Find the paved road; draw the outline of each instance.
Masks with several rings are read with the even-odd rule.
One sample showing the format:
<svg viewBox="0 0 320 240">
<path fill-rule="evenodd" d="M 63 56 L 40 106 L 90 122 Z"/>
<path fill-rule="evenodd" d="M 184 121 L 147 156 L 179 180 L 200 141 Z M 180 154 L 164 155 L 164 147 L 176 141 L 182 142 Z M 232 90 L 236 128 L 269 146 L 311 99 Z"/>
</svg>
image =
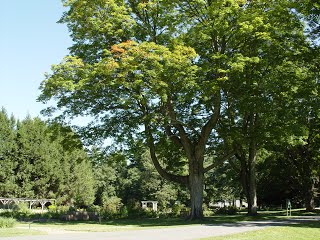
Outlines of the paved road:
<svg viewBox="0 0 320 240">
<path fill-rule="evenodd" d="M 261 229 L 266 227 L 275 226 L 280 226 L 298 223 L 302 221 L 319 221 L 320 217 L 304 217 L 302 218 L 284 221 L 265 221 L 230 223 L 221 224 L 217 225 L 213 224 L 180 227 L 160 228 L 141 230 L 137 230 L 113 232 L 107 232 L 75 233 L 65 232 L 55 233 L 53 232 L 48 235 L 38 236 L 8 237 L 0 238 L 2 240 L 89 240 L 154 240 L 191 240 L 213 236 L 218 236 L 243 232 Z"/>
</svg>

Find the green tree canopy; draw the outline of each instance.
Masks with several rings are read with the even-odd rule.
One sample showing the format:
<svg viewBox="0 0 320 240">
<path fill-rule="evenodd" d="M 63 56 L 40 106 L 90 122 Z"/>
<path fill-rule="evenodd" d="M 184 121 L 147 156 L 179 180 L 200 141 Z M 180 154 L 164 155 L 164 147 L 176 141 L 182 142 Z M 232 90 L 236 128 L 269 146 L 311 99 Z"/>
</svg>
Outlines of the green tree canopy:
<svg viewBox="0 0 320 240">
<path fill-rule="evenodd" d="M 262 133 L 267 122 L 262 121 L 256 126 L 256 120 L 275 107 L 272 100 L 278 95 L 290 98 L 291 94 L 282 94 L 295 90 L 292 79 L 298 75 L 294 69 L 301 69 L 299 56 L 306 45 L 306 38 L 303 34 L 304 24 L 293 9 L 292 1 L 286 0 L 269 1 L 265 0 L 249 1 L 243 0 L 149 1 L 95 0 L 91 1 L 77 0 L 65 0 L 64 4 L 68 9 L 59 22 L 67 24 L 75 44 L 71 48 L 71 55 L 66 57 L 60 64 L 54 66 L 41 85 L 40 101 L 47 102 L 53 99 L 57 100 L 56 106 L 46 110 L 48 114 L 59 110 L 61 119 L 86 115 L 93 117 L 93 121 L 85 128 L 92 138 L 114 137 L 121 142 L 128 142 L 133 138 L 142 138 L 149 149 L 152 161 L 160 175 L 167 179 L 188 185 L 191 195 L 191 218 L 202 218 L 202 210 L 204 173 L 212 169 L 213 165 L 204 165 L 204 160 L 210 145 L 214 144 L 213 137 L 218 137 L 219 145 L 225 143 L 222 151 L 211 155 L 223 159 L 233 156 L 235 149 L 223 135 L 219 135 L 220 122 L 234 113 L 232 127 L 241 129 L 241 122 L 248 122 L 250 131 L 239 137 L 241 143 L 237 149 L 251 149 L 249 161 L 254 162 L 258 142 L 251 135 L 262 126 Z M 181 175 L 168 170 L 159 160 L 158 146 L 165 137 L 170 142 L 171 148 L 179 154 L 176 160 L 186 159 L 187 173 Z M 256 193 L 250 192 L 253 205 L 255 205 Z M 255 183 L 254 178 L 250 178 L 251 184 Z M 276 87 L 281 82 L 281 88 Z"/>
</svg>

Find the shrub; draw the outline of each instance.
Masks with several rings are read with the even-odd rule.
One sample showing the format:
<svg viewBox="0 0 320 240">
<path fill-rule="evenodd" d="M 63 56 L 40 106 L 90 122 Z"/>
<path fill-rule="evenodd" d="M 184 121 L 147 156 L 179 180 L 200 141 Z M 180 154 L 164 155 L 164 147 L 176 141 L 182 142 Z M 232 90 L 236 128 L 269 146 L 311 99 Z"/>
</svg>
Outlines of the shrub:
<svg viewBox="0 0 320 240">
<path fill-rule="evenodd" d="M 185 209 L 185 205 L 180 203 L 177 203 L 173 205 L 171 215 L 173 217 L 179 217 L 181 216 L 181 212 Z"/>
<path fill-rule="evenodd" d="M 14 227 L 15 223 L 16 225 L 16 220 L 12 218 L 8 218 L 0 217 L 0 228 L 10 228 Z"/>
<path fill-rule="evenodd" d="M 48 206 L 48 211 L 51 212 L 56 212 L 57 210 L 57 206 L 55 205 L 52 205 Z"/>
<path fill-rule="evenodd" d="M 227 206 L 229 207 L 224 207 L 216 209 L 215 212 L 216 214 L 229 215 L 236 215 L 238 212 L 238 208 L 234 206 Z"/>
<path fill-rule="evenodd" d="M 159 217 L 159 213 L 154 211 L 151 209 L 147 208 L 143 209 L 139 204 L 140 203 L 133 203 L 127 207 L 127 210 L 128 218 L 155 218 Z"/>
<path fill-rule="evenodd" d="M 115 196 L 111 196 L 113 197 L 105 198 L 103 202 L 103 206 L 101 210 L 104 217 L 104 218 L 109 219 L 116 218 L 120 217 L 120 209 L 121 209 L 123 205 L 121 201 L 121 200 L 122 199 Z"/>
<path fill-rule="evenodd" d="M 56 211 L 61 214 L 67 213 L 70 209 L 70 207 L 69 206 L 65 206 L 61 205 L 63 206 L 58 206 L 56 207 Z"/>
<path fill-rule="evenodd" d="M 30 218 L 31 214 L 32 216 L 32 212 L 29 208 L 28 204 L 24 203 L 19 203 L 14 207 L 13 211 L 13 215 L 17 218 L 20 219 L 26 219 Z"/>
<path fill-rule="evenodd" d="M 204 217 L 209 217 L 214 215 L 215 213 L 215 212 L 209 209 L 205 210 L 203 212 Z"/>
<path fill-rule="evenodd" d="M 0 212 L 0 217 L 12 218 L 13 216 L 13 212 L 10 210 L 5 210 Z"/>
<path fill-rule="evenodd" d="M 145 211 L 140 207 L 131 207 L 131 206 L 127 209 L 128 211 L 128 218 L 141 218 L 145 217 Z"/>
<path fill-rule="evenodd" d="M 127 218 L 128 216 L 128 208 L 126 206 L 122 206 L 120 209 L 120 217 L 123 218 Z"/>
<path fill-rule="evenodd" d="M 145 208 L 147 209 L 143 209 L 144 215 L 143 217 L 150 218 L 158 218 L 159 216 L 158 212 L 155 211 L 149 208 Z"/>
<path fill-rule="evenodd" d="M 211 209 L 209 208 L 207 204 L 203 203 L 202 207 L 203 209 L 203 213 L 204 217 L 209 217 L 214 215 L 216 213 Z"/>
</svg>

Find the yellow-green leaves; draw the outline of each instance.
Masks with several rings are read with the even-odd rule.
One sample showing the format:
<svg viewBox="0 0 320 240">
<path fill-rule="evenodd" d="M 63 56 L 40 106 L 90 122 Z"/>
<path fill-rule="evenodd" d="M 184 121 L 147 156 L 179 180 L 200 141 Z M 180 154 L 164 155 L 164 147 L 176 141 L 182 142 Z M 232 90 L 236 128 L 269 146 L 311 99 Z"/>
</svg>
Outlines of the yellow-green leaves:
<svg viewBox="0 0 320 240">
<path fill-rule="evenodd" d="M 108 0 L 93 0 L 89 1 L 81 0 L 76 1 L 68 1 L 64 3 L 69 9 L 60 20 L 60 23 L 66 23 L 71 33 L 72 38 L 75 43 L 73 47 L 71 48 L 72 52 L 81 57 L 87 61 L 94 62 L 101 55 L 101 50 L 110 48 L 114 44 L 131 39 L 133 29 L 136 23 L 135 22 L 130 14 L 131 9 L 125 5 L 124 1 Z"/>
<path fill-rule="evenodd" d="M 111 56 L 97 64 L 100 71 L 105 69 L 108 74 L 113 77 L 112 82 L 116 82 L 116 85 L 122 85 L 129 89 L 132 89 L 132 94 L 136 94 L 137 98 L 142 94 L 149 94 L 153 98 L 159 98 L 165 101 L 168 94 L 173 95 L 178 88 L 183 89 L 189 87 L 194 87 L 195 83 L 195 74 L 198 68 L 193 64 L 193 60 L 198 56 L 192 48 L 183 46 L 177 46 L 171 50 L 169 48 L 150 42 L 144 42 L 140 44 L 132 41 L 128 41 L 123 43 L 111 46 Z"/>
<path fill-rule="evenodd" d="M 55 95 L 59 93 L 67 92 L 71 92 L 75 90 L 77 84 L 81 84 L 84 78 L 84 68 L 85 66 L 82 60 L 76 57 L 68 56 L 67 55 L 61 63 L 57 65 L 53 65 L 51 69 L 53 73 L 49 74 L 46 74 L 46 79 L 41 85 L 41 89 L 43 92 L 42 96 L 48 95 L 47 97 Z"/>
<path fill-rule="evenodd" d="M 236 54 L 234 58 L 234 62 L 232 62 L 230 63 L 231 69 L 232 71 L 237 72 L 243 72 L 244 69 L 246 65 L 251 64 L 255 64 L 259 63 L 259 57 L 246 57 L 241 54 Z"/>
<path fill-rule="evenodd" d="M 248 110 L 265 111 L 271 109 L 272 101 L 282 94 L 298 94 L 302 87 L 296 87 L 296 79 L 305 78 L 306 72 L 302 67 L 302 72 L 293 72 L 298 66 L 303 65 L 301 58 L 309 48 L 306 38 L 303 34 L 303 24 L 298 16 L 290 7 L 292 2 L 288 0 L 254 0 L 214 0 L 210 1 L 202 0 L 189 1 L 167 0 L 131 1 L 115 0 L 64 0 L 65 5 L 69 8 L 60 21 L 67 24 L 75 43 L 71 48 L 72 57 L 68 57 L 60 64 L 55 66 L 42 84 L 42 99 L 56 98 L 61 100 L 58 106 L 63 106 L 77 114 L 89 109 L 89 113 L 95 116 L 109 111 L 116 111 L 114 118 L 107 115 L 103 121 L 115 123 L 133 126 L 133 118 L 141 120 L 138 116 L 141 111 L 150 111 L 162 115 L 161 110 L 170 99 L 180 119 L 188 123 L 185 127 L 192 133 L 190 126 L 200 129 L 218 107 L 218 103 L 214 103 L 217 93 L 221 92 L 221 106 L 231 106 L 238 109 L 230 109 L 240 115 L 235 118 L 241 119 Z M 293 64 L 285 66 L 291 60 Z"/>
</svg>

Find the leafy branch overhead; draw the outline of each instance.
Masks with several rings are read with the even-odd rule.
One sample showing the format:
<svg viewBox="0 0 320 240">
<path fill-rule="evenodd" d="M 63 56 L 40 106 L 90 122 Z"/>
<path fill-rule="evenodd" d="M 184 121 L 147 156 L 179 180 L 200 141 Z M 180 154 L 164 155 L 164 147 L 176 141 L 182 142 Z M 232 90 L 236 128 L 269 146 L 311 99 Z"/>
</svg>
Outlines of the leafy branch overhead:
<svg viewBox="0 0 320 240">
<path fill-rule="evenodd" d="M 47 101 L 54 96 L 58 99 L 57 107 L 73 106 L 65 110 L 64 115 L 74 115 L 91 114 L 98 117 L 104 114 L 103 118 L 112 118 L 119 114 L 131 114 L 138 118 L 132 119 L 127 118 L 128 124 L 133 119 L 137 125 L 142 124 L 147 110 L 149 121 L 163 125 L 173 120 L 172 112 L 168 110 L 168 106 L 174 103 L 176 108 L 180 110 L 175 120 L 186 125 L 191 125 L 199 113 L 204 117 L 211 112 L 212 107 L 208 101 L 206 108 L 200 109 L 199 105 L 189 106 L 192 101 L 204 102 L 207 97 L 201 90 L 201 83 L 197 77 L 199 68 L 195 63 L 198 56 L 192 48 L 183 46 L 176 46 L 172 49 L 153 43 L 146 42 L 139 44 L 130 40 L 123 43 L 112 46 L 110 50 L 104 52 L 104 59 L 94 64 L 84 62 L 80 57 L 66 57 L 61 64 L 52 67 L 52 72 L 42 84 L 42 94 L 39 99 L 43 101 Z M 212 94 L 216 92 L 214 84 L 207 83 L 205 88 L 211 88 Z M 187 120 L 184 124 L 181 119 Z"/>
</svg>

